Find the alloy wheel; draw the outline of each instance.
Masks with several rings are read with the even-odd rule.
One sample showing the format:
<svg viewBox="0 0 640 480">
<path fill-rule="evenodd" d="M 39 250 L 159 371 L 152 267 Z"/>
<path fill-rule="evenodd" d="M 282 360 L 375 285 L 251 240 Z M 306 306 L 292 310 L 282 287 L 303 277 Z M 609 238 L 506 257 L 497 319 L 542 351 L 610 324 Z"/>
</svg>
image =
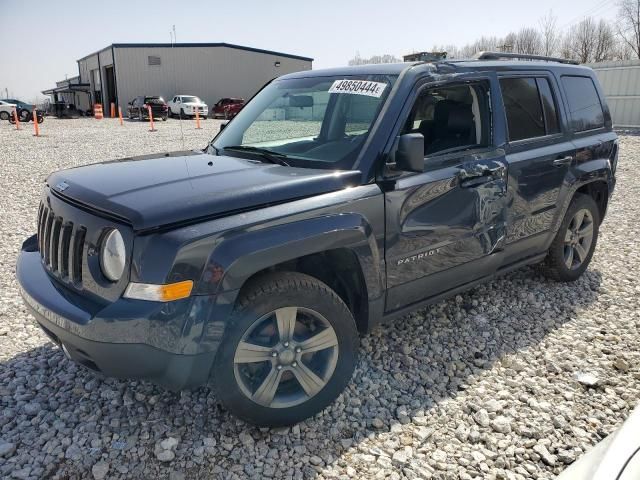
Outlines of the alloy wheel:
<svg viewBox="0 0 640 480">
<path fill-rule="evenodd" d="M 575 270 L 581 266 L 587 258 L 593 241 L 594 231 L 594 223 L 592 213 L 587 209 L 581 209 L 576 212 L 568 226 L 565 236 L 564 243 L 564 259 L 566 267 L 571 270 Z"/>
<path fill-rule="evenodd" d="M 337 363 L 339 350 L 337 336 L 329 321 L 317 312 L 310 309 L 298 307 L 283 307 L 259 318 L 248 328 L 236 348 L 234 359 L 234 373 L 237 383 L 244 395 L 259 405 L 272 408 L 284 408 L 299 405 L 319 393 L 332 377 Z"/>
</svg>

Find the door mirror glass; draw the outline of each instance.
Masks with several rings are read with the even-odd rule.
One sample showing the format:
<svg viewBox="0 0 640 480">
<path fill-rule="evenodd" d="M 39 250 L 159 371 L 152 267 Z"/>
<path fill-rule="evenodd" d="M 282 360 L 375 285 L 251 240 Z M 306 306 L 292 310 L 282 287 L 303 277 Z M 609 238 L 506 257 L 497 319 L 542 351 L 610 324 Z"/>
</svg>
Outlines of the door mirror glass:
<svg viewBox="0 0 640 480">
<path fill-rule="evenodd" d="M 410 133 L 399 136 L 398 145 L 395 155 L 396 169 L 401 171 L 420 172 L 424 172 L 424 136 L 419 133 Z"/>
</svg>

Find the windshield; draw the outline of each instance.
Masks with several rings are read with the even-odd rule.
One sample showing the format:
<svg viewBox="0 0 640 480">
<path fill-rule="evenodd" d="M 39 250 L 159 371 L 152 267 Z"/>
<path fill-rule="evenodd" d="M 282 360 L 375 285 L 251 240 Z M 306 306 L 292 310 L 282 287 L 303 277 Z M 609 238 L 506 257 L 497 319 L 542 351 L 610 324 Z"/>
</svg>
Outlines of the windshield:
<svg viewBox="0 0 640 480">
<path fill-rule="evenodd" d="M 150 104 L 161 105 L 165 103 L 164 99 L 161 97 L 146 97 L 145 99 L 145 103 Z"/>
<path fill-rule="evenodd" d="M 184 96 L 180 98 L 182 98 L 182 102 L 185 103 L 202 103 L 202 102 L 198 97 L 192 96 Z"/>
<path fill-rule="evenodd" d="M 238 115 L 216 138 L 213 145 L 219 154 L 242 156 L 259 156 L 267 153 L 279 155 L 289 165 L 316 168 L 351 168 L 361 149 L 396 79 L 397 75 L 363 75 L 359 76 L 335 76 L 276 80 L 263 89 L 242 109 Z"/>
</svg>

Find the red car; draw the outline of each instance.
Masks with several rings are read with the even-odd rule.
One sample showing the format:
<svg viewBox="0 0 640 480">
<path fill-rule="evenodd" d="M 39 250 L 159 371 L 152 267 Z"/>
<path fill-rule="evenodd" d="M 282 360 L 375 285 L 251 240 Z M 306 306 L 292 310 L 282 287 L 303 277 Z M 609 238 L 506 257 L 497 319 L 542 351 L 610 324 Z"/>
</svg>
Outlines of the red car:
<svg viewBox="0 0 640 480">
<path fill-rule="evenodd" d="M 241 98 L 222 98 L 216 103 L 212 109 L 212 118 L 218 118 L 231 119 L 241 110 L 245 103 L 245 100 Z"/>
</svg>

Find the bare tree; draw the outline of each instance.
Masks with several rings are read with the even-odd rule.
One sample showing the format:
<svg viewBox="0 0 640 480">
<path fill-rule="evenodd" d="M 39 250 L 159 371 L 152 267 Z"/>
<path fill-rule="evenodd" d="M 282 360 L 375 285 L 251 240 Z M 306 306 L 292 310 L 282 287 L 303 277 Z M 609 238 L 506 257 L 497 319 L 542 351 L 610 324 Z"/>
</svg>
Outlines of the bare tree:
<svg viewBox="0 0 640 480">
<path fill-rule="evenodd" d="M 603 19 L 601 19 L 597 25 L 596 32 L 595 42 L 592 59 L 595 62 L 599 62 L 612 59 L 616 45 L 616 40 L 613 28 L 611 26 L 608 22 Z"/>
<path fill-rule="evenodd" d="M 618 21 L 616 25 L 617 33 L 622 39 L 631 49 L 636 57 L 640 59 L 640 0 L 620 0 L 618 10 Z"/>
<path fill-rule="evenodd" d="M 515 37 L 514 50 L 516 53 L 529 54 L 538 54 L 541 50 L 541 40 L 538 31 L 530 27 L 524 27 L 518 31 Z"/>
<path fill-rule="evenodd" d="M 397 63 L 403 62 L 398 58 L 391 54 L 375 55 L 369 58 L 365 58 L 361 57 L 359 52 L 356 52 L 356 54 L 348 63 L 349 66 L 361 65 L 372 64 Z"/>
<path fill-rule="evenodd" d="M 561 36 L 559 42 L 559 50 L 561 58 L 571 59 L 575 60 L 576 58 L 574 54 L 573 47 L 573 42 L 571 37 L 568 33 Z"/>
<path fill-rule="evenodd" d="M 546 15 L 539 20 L 539 25 L 541 41 L 541 54 L 548 56 L 552 56 L 556 54 L 560 41 L 560 36 L 557 25 L 557 17 L 554 16 L 552 11 L 550 10 Z"/>
<path fill-rule="evenodd" d="M 583 63 L 589 63 L 593 58 L 596 43 L 597 31 L 597 26 L 595 21 L 591 17 L 587 17 L 571 28 L 568 34 L 570 43 L 570 48 L 572 52 L 572 57 Z"/>
</svg>

